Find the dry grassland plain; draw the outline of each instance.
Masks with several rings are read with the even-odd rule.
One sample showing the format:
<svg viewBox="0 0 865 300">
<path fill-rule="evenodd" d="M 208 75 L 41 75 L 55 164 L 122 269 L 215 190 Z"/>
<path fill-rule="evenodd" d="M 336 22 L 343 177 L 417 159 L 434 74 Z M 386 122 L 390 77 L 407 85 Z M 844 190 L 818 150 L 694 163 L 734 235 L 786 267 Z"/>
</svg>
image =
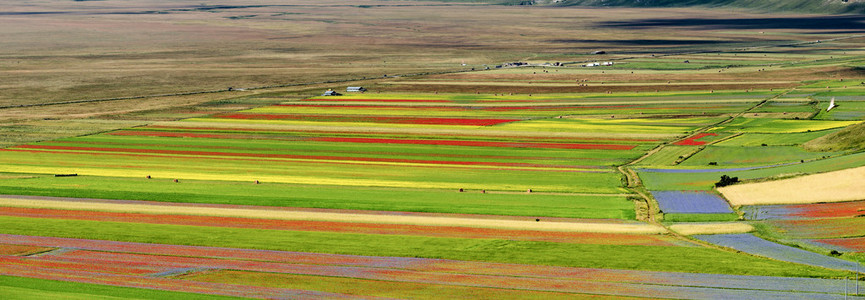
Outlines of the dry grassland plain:
<svg viewBox="0 0 865 300">
<path fill-rule="evenodd" d="M 0 80 L 4 93 L 0 97 L 0 106 L 61 101 L 193 92 L 347 79 L 378 78 L 387 75 L 466 70 L 498 62 L 523 60 L 540 61 L 584 61 L 669 53 L 810 40 L 831 36 L 831 30 L 759 28 L 763 33 L 727 30 L 711 21 L 729 17 L 728 12 L 685 9 L 623 9 L 609 10 L 570 8 L 547 9 L 434 2 L 398 1 L 281 1 L 222 1 L 216 6 L 193 1 L 69 1 L 53 0 L 49 1 L 18 1 L 8 4 L 0 18 Z M 746 84 L 785 86 L 791 81 L 822 78 L 813 69 L 763 73 L 760 82 Z M 703 24 L 648 27 L 643 21 L 648 14 L 654 19 L 684 19 L 707 20 Z M 700 74 L 679 71 L 681 77 L 710 84 L 717 79 L 742 76 L 707 71 Z M 669 74 L 637 74 L 624 79 L 670 79 Z M 735 15 L 743 21 L 768 17 L 743 13 Z M 590 56 L 594 50 L 605 50 L 611 55 Z M 792 16 L 770 16 L 782 23 Z M 757 60 L 761 57 L 744 57 L 740 60 Z M 600 81 L 616 75 L 598 76 Z"/>
</svg>

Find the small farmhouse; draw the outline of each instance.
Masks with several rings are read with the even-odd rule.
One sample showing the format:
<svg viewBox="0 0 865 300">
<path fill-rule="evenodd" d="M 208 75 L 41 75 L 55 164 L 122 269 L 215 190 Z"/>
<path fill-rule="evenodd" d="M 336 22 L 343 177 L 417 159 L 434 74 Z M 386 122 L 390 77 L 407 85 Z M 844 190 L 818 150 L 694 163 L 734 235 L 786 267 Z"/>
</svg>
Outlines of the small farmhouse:
<svg viewBox="0 0 865 300">
<path fill-rule="evenodd" d="M 347 87 L 346 91 L 349 92 L 364 92 L 368 90 L 362 87 Z"/>
<path fill-rule="evenodd" d="M 340 96 L 343 94 L 338 93 L 335 91 L 331 89 L 328 89 L 327 91 L 322 94 L 322 96 Z"/>
</svg>

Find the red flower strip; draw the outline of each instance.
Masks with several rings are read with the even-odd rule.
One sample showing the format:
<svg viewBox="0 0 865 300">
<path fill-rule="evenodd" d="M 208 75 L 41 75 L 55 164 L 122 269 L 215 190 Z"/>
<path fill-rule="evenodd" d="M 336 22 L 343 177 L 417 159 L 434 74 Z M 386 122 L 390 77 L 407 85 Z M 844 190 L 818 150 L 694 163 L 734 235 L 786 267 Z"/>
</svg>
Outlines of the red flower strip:
<svg viewBox="0 0 865 300">
<path fill-rule="evenodd" d="M 677 142 L 674 143 L 674 145 L 687 146 L 697 146 L 704 145 L 707 143 L 702 141 L 697 141 L 697 140 L 707 136 L 716 136 L 719 134 L 713 133 L 700 133 L 690 138 Z"/>
<path fill-rule="evenodd" d="M 865 237 L 859 237 L 857 238 L 851 238 L 829 239 L 820 239 L 815 241 L 826 244 L 830 245 L 839 246 L 844 248 L 849 249 L 855 252 L 865 252 Z"/>
<path fill-rule="evenodd" d="M 789 215 L 796 216 L 812 218 L 823 218 L 848 217 L 865 216 L 865 201 L 856 201 L 854 202 L 824 203 L 817 204 L 797 205 L 793 205 L 787 206 L 795 212 Z"/>
</svg>

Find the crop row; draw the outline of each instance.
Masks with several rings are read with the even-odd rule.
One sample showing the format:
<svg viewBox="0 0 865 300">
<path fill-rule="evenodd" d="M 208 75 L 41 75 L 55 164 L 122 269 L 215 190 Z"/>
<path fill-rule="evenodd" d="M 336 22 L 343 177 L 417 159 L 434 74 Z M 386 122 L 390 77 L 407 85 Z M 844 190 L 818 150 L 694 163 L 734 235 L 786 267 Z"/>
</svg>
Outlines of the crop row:
<svg viewBox="0 0 865 300">
<path fill-rule="evenodd" d="M 69 197 L 158 201 L 163 202 L 202 203 L 305 208 L 344 209 L 376 211 L 425 212 L 517 216 L 584 218 L 608 219 L 634 219 L 633 203 L 620 195 L 607 196 L 535 193 L 497 193 L 466 189 L 461 193 L 457 190 L 408 189 L 342 186 L 335 190 L 316 185 L 302 185 L 244 182 L 182 180 L 176 184 L 169 178 L 139 178 L 81 176 L 60 178 L 45 176 L 32 178 L 7 179 L 0 182 L 0 194 Z M 89 186 L 86 192 L 76 186 Z"/>
<path fill-rule="evenodd" d="M 392 117 L 374 116 L 368 117 L 358 116 L 308 115 L 284 114 L 225 114 L 216 116 L 218 118 L 252 120 L 296 120 L 326 122 L 350 122 L 373 123 L 419 124 L 436 125 L 454 125 L 477 126 L 490 126 L 510 122 L 520 121 L 517 119 L 480 119 L 458 118 L 431 118 L 409 117 Z"/>
<path fill-rule="evenodd" d="M 717 235 L 698 235 L 694 237 L 701 240 L 751 254 L 767 257 L 778 260 L 828 268 L 833 269 L 853 271 L 854 272 L 865 268 L 865 267 L 854 262 L 826 256 L 812 252 L 793 247 L 775 243 L 759 238 L 751 234 L 721 234 Z"/>
<path fill-rule="evenodd" d="M 780 174 L 808 173 L 825 172 L 857 167 L 865 165 L 865 153 L 857 153 L 855 154 L 845 155 L 799 163 L 750 167 L 732 168 L 713 168 L 709 166 L 691 169 L 640 169 L 640 176 L 646 186 L 651 190 L 710 190 L 715 182 L 718 182 L 722 174 L 742 179 L 752 179 L 776 176 Z"/>
<path fill-rule="evenodd" d="M 517 167 L 422 165 L 406 163 L 393 163 L 350 161 L 304 161 L 220 156 L 216 157 L 165 155 L 138 153 L 102 153 L 89 151 L 69 152 L 47 151 L 31 149 L 5 149 L 0 160 L 0 171 L 16 173 L 69 174 L 115 177 L 146 177 L 251 182 L 258 180 L 262 182 L 338 186 L 370 186 L 400 188 L 424 188 L 456 190 L 461 188 L 476 190 L 525 191 L 532 189 L 538 191 L 583 193 L 587 192 L 616 194 L 623 191 L 619 186 L 620 176 L 612 171 L 547 168 L 523 168 Z M 454 170 L 457 172 L 442 172 L 442 170 Z"/>
<path fill-rule="evenodd" d="M 697 272 L 785 276 L 837 276 L 841 273 L 754 257 L 743 256 L 715 249 L 702 247 L 624 245 L 604 245 L 518 241 L 495 239 L 477 239 L 371 234 L 297 231 L 159 224 L 53 219 L 0 216 L 0 232 L 15 237 L 15 244 L 23 244 L 25 239 L 18 236 L 22 234 L 64 238 L 104 239 L 117 242 L 104 242 L 118 248 L 126 242 L 145 243 L 157 241 L 164 244 L 189 245 L 285 251 L 310 252 L 307 256 L 323 259 L 333 254 L 360 255 L 366 260 L 376 259 L 368 256 L 401 257 L 394 260 L 405 262 L 416 260 L 409 257 L 469 260 L 493 263 L 548 265 L 567 267 L 629 269 L 678 272 Z M 151 246 L 149 252 L 161 247 L 188 249 L 183 246 Z M 286 257 L 284 252 L 274 252 L 271 256 Z M 230 251 L 223 248 L 214 248 L 215 251 Z M 256 256 L 260 261 L 268 256 Z M 734 265 L 728 261 L 741 262 Z"/>
<path fill-rule="evenodd" d="M 410 285 L 427 289 L 460 289 L 506 289 L 518 295 L 528 296 L 540 292 L 588 293 L 605 295 L 683 298 L 724 298 L 760 295 L 767 297 L 792 297 L 803 291 L 816 298 L 834 298 L 843 288 L 840 280 L 719 275 L 555 267 L 409 258 L 326 255 L 307 253 L 111 242 L 90 240 L 0 235 L 0 242 L 13 239 L 25 245 L 54 245 L 58 247 L 78 249 L 37 257 L 8 257 L 0 263 L 0 273 L 15 272 L 27 276 L 85 282 L 235 295 L 240 289 L 260 296 L 281 291 L 294 297 L 311 296 L 336 296 L 345 292 L 381 296 L 368 288 L 376 286 L 371 280 L 404 287 Z M 355 292 L 332 290 L 343 284 L 298 285 L 313 279 L 317 282 L 341 280 L 354 283 Z M 239 279 L 226 282 L 220 272 L 227 272 Z M 134 275 L 141 270 L 151 270 L 150 276 Z M 263 289 L 250 289 L 244 285 L 268 287 Z M 107 273 L 102 270 L 117 270 L 120 274 Z M 391 296 L 407 295 L 408 290 Z M 298 280 L 282 280 L 287 276 Z M 238 271 L 208 271 L 227 269 Z M 183 273 L 188 275 L 171 276 Z"/>
<path fill-rule="evenodd" d="M 853 238 L 826 239 L 811 240 L 814 242 L 822 244 L 831 246 L 840 247 L 844 249 L 844 251 L 860 252 L 865 252 L 865 237 L 857 237 Z"/>
<path fill-rule="evenodd" d="M 865 215 L 865 201 L 853 201 L 849 202 L 824 203 L 808 204 L 751 206 L 746 209 L 754 211 L 754 213 L 759 214 L 755 219 L 770 219 L 774 220 L 789 219 L 818 218 L 831 218 L 854 217 Z"/>
<path fill-rule="evenodd" d="M 615 233 L 574 232 L 525 230 L 450 226 L 430 226 L 398 224 L 299 220 L 282 220 L 258 218 L 225 217 L 211 216 L 131 213 L 96 211 L 64 210 L 36 208 L 0 207 L 0 215 L 22 217 L 85 220 L 99 221 L 203 226 L 281 230 L 333 232 L 372 234 L 404 235 L 482 239 L 497 239 L 586 244 L 673 246 L 680 245 L 669 237 L 662 235 Z M 17 247 L 10 245 L 0 245 L 0 253 L 18 254 L 43 250 Z"/>
<path fill-rule="evenodd" d="M 797 238 L 834 238 L 857 237 L 865 236 L 865 218 L 847 217 L 849 218 L 823 218 L 768 221 L 773 225 L 784 231 L 786 235 Z"/>
</svg>

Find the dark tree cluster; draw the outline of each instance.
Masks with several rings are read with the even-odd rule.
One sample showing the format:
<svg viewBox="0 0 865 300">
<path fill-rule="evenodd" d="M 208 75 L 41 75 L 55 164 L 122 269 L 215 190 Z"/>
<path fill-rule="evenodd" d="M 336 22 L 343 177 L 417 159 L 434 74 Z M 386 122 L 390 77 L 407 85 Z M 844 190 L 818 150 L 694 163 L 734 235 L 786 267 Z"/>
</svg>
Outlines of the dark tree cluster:
<svg viewBox="0 0 865 300">
<path fill-rule="evenodd" d="M 715 187 L 722 187 L 734 184 L 739 182 L 739 178 L 737 177 L 730 177 L 726 175 L 722 175 L 720 181 L 716 183 L 715 182 Z"/>
</svg>

